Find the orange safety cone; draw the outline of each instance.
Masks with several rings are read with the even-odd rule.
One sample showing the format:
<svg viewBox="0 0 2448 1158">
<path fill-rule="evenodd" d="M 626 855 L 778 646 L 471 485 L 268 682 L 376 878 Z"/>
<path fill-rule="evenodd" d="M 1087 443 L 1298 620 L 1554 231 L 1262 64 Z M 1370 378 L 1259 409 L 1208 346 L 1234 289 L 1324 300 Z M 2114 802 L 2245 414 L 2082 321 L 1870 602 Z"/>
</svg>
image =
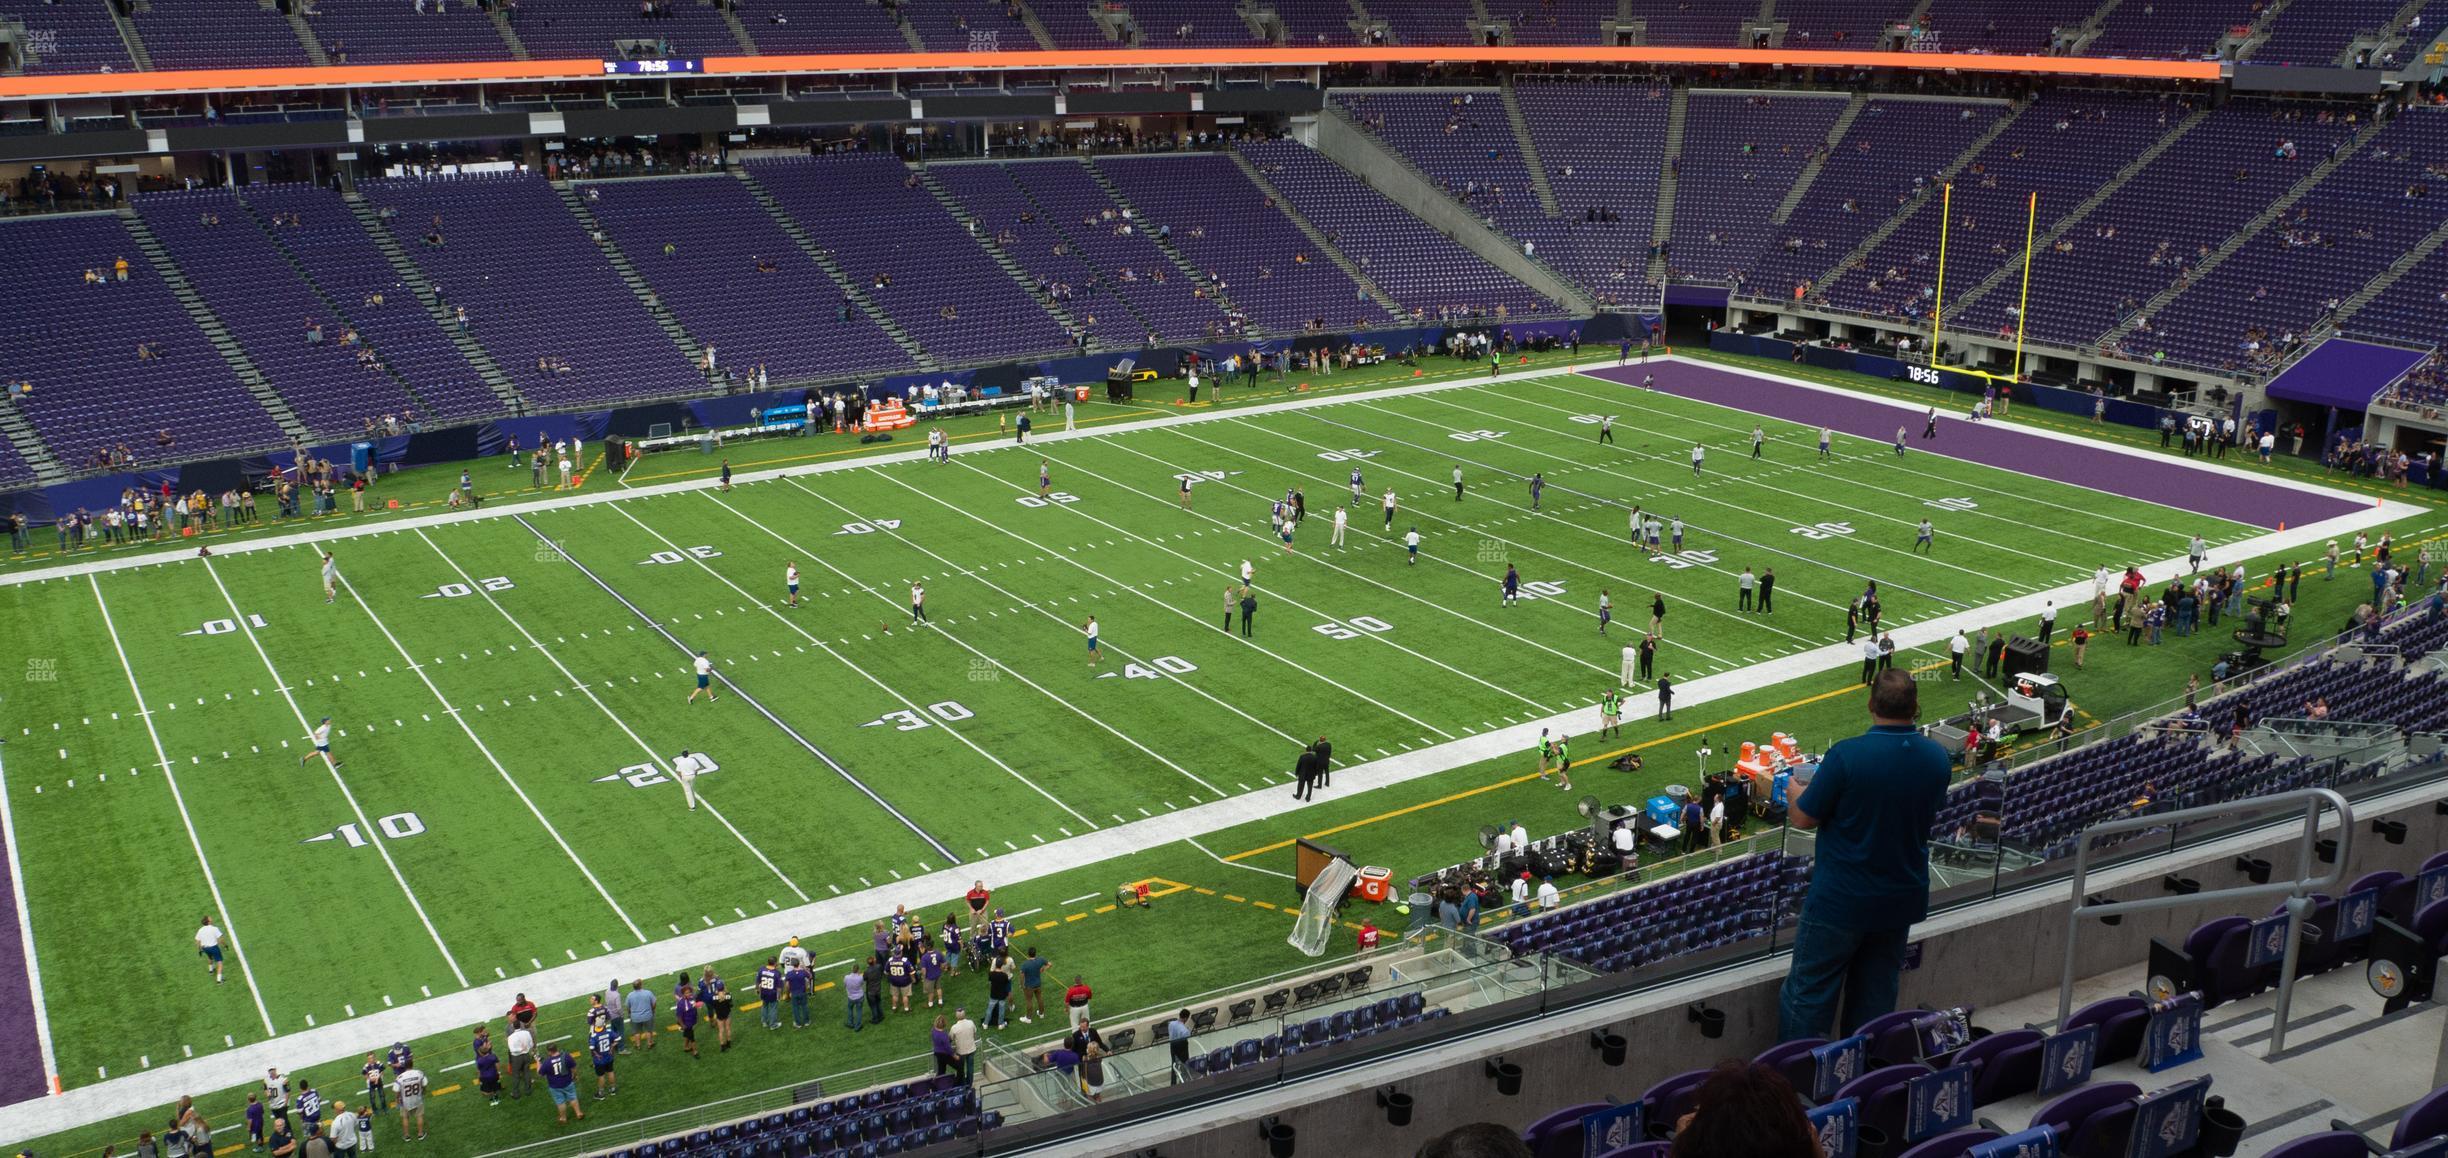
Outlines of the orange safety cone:
<svg viewBox="0 0 2448 1158">
<path fill-rule="evenodd" d="M 2286 529 L 2286 522 L 2282 519 L 2277 529 L 2282 532 Z"/>
<path fill-rule="evenodd" d="M 1414 367 L 1413 378 L 1418 378 L 1423 376 L 1423 372 L 1421 369 Z"/>
</svg>

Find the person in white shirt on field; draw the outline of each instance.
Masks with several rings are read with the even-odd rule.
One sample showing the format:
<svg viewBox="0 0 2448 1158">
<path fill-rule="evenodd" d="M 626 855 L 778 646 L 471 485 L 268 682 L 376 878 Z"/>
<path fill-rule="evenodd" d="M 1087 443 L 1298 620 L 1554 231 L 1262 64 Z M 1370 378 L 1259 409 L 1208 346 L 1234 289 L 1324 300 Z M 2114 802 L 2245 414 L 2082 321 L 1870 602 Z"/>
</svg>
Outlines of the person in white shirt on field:
<svg viewBox="0 0 2448 1158">
<path fill-rule="evenodd" d="M 1491 853 L 1499 864 L 1513 851 L 1509 829 L 1498 829 L 1494 834 L 1491 841 Z"/>
<path fill-rule="evenodd" d="M 1554 883 L 1551 877 L 1544 877 L 1537 890 L 1537 906 L 1542 911 L 1552 911 L 1560 906 L 1560 891 Z"/>
<path fill-rule="evenodd" d="M 693 665 L 696 682 L 696 686 L 689 695 L 686 702 L 693 702 L 700 693 L 704 694 L 710 702 L 718 697 L 711 685 L 713 666 L 706 652 L 700 650 L 693 659 Z"/>
<path fill-rule="evenodd" d="M 1407 531 L 1404 539 L 1407 555 L 1407 565 L 1416 565 L 1420 540 L 1419 531 L 1414 527 Z"/>
<path fill-rule="evenodd" d="M 1511 823 L 1510 832 L 1517 851 L 1526 851 L 1530 845 L 1526 828 L 1517 820 Z"/>
<path fill-rule="evenodd" d="M 1333 513 L 1330 546 L 1343 547 L 1348 519 L 1348 513 L 1346 508 L 1336 508 Z"/>
<path fill-rule="evenodd" d="M 925 608 L 925 590 L 921 584 L 913 583 L 910 590 L 911 618 L 912 625 L 929 622 Z"/>
<path fill-rule="evenodd" d="M 695 811 L 697 807 L 697 799 L 694 789 L 694 782 L 697 776 L 706 770 L 707 761 L 701 756 L 684 749 L 672 761 L 672 769 L 682 789 L 688 810 Z"/>
<path fill-rule="evenodd" d="M 301 757 L 301 766 L 319 753 L 335 769 L 341 766 L 340 762 L 330 759 L 330 739 L 332 732 L 331 717 L 325 716 L 311 729 L 308 735 L 312 750 L 308 755 Z"/>
<path fill-rule="evenodd" d="M 200 956 L 204 957 L 207 963 L 207 969 L 217 984 L 223 982 L 223 934 L 208 914 L 195 934 L 194 939 Z"/>
<path fill-rule="evenodd" d="M 426 1138 L 424 1104 L 428 1086 L 428 1079 L 422 1070 L 412 1067 L 398 1074 L 395 1080 L 402 1140 L 422 1140 Z M 413 1119 L 415 1132 L 412 1139 L 409 1130 Z"/>
<path fill-rule="evenodd" d="M 1240 565 L 1240 574 L 1243 585 L 1247 585 L 1254 580 L 1254 567 L 1250 560 L 1244 559 Z"/>
<path fill-rule="evenodd" d="M 799 604 L 800 574 L 795 562 L 786 564 L 785 579 L 787 594 L 786 605 L 796 608 Z"/>
<path fill-rule="evenodd" d="M 331 553 L 324 551 L 321 555 L 321 566 L 323 587 L 325 591 L 327 604 L 334 603 L 336 596 L 336 589 L 339 577 L 335 559 Z"/>
<path fill-rule="evenodd" d="M 1393 488 L 1389 487 L 1384 494 L 1381 504 L 1383 515 L 1385 532 L 1390 533 L 1397 506 L 1397 495 Z"/>
<path fill-rule="evenodd" d="M 1702 477 L 1705 454 L 1704 446 L 1696 442 L 1691 451 L 1690 458 L 1692 470 L 1695 478 Z"/>
</svg>

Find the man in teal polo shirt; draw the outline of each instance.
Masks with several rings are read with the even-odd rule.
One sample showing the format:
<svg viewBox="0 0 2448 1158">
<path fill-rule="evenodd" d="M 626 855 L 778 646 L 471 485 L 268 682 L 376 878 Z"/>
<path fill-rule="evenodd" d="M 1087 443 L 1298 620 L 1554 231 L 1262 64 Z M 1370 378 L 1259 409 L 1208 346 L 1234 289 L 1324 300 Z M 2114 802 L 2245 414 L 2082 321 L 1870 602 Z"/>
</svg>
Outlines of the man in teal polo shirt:
<svg viewBox="0 0 2448 1158">
<path fill-rule="evenodd" d="M 1780 1002 L 1780 1035 L 1783 1040 L 1829 1036 L 1842 999 L 1841 1032 L 1850 1032 L 1895 1007 L 1910 926 L 1926 916 L 1929 890 L 1926 843 L 1949 782 L 1949 757 L 1942 746 L 1917 732 L 1917 688 L 1909 673 L 1891 669 L 1876 676 L 1869 695 L 1873 726 L 1864 734 L 1832 745 L 1788 817 L 1792 827 L 1817 831 L 1816 857 Z"/>
</svg>

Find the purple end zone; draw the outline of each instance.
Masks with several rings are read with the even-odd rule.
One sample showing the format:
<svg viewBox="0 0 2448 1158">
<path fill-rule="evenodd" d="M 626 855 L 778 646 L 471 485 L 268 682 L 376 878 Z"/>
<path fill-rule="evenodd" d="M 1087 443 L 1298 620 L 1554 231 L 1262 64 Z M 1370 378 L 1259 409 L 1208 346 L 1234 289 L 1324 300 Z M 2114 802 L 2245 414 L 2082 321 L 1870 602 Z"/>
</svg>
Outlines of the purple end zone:
<svg viewBox="0 0 2448 1158">
<path fill-rule="evenodd" d="M 2125 453 L 2103 446 L 2036 435 L 2007 424 L 1960 421 L 1958 412 L 1942 406 L 1940 437 L 1924 441 L 1921 415 L 1876 400 L 1679 362 L 1583 370 L 1588 375 L 1636 387 L 1644 374 L 1654 374 L 1658 391 L 1812 426 L 1822 426 L 1882 444 L 1891 444 L 1897 425 L 1907 426 L 1912 451 L 1936 454 L 2125 496 L 2133 499 L 2259 527 L 2297 526 L 2363 509 L 2362 502 L 2190 467 L 2179 459 Z"/>
<path fill-rule="evenodd" d="M 0 857 L 0 1106 L 31 1100 L 49 1094 L 49 1076 L 45 1071 L 35 1024 L 36 1011 L 15 902 L 14 885 L 6 857 Z"/>
</svg>

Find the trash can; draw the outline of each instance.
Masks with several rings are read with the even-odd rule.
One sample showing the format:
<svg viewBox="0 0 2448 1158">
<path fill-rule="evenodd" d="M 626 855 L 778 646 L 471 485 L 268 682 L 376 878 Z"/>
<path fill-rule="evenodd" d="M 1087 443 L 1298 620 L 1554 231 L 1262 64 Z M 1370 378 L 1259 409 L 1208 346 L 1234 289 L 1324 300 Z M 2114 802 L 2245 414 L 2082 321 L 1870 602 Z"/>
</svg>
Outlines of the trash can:
<svg viewBox="0 0 2448 1158">
<path fill-rule="evenodd" d="M 1382 903 L 1387 900 L 1391 892 L 1391 869 L 1379 866 L 1368 866 L 1360 869 L 1354 881 L 1352 894 L 1372 903 Z"/>
</svg>

